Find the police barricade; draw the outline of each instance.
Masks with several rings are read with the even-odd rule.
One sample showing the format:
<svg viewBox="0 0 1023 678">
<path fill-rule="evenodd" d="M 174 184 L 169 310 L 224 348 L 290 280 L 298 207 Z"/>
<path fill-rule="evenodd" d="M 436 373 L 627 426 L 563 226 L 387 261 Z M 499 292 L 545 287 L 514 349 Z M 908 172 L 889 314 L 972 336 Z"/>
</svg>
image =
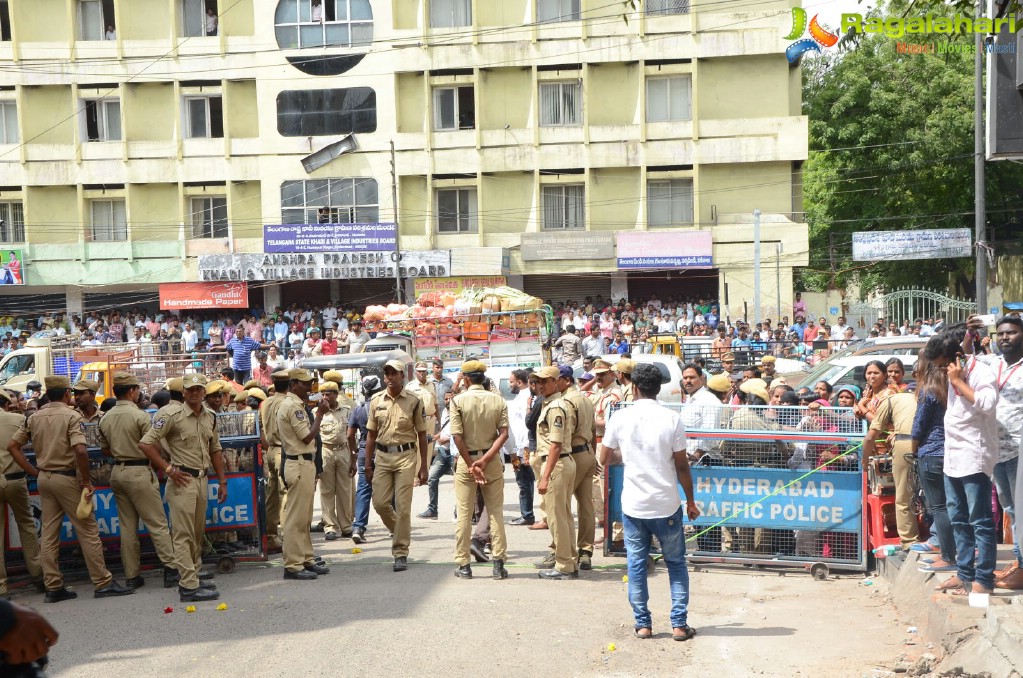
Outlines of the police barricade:
<svg viewBox="0 0 1023 678">
<path fill-rule="evenodd" d="M 237 561 L 263 561 L 267 560 L 263 491 L 263 472 L 258 450 L 260 436 L 258 411 L 250 411 L 217 413 L 217 427 L 223 451 L 229 496 L 223 505 L 218 503 L 219 482 L 213 470 L 209 471 L 204 561 L 216 564 L 220 572 L 233 572 Z M 98 424 L 93 422 L 85 425 L 86 444 L 89 455 L 91 480 L 94 487 L 94 510 L 107 567 L 115 569 L 119 566 L 120 528 L 115 499 L 109 483 L 114 460 L 101 454 Z M 65 515 L 61 533 L 60 565 L 65 574 L 86 568 L 70 521 Z M 8 507 L 5 542 L 7 571 L 13 575 L 26 573 L 21 555 L 21 541 L 13 514 Z M 140 549 L 143 568 L 160 565 L 147 531 L 140 519 Z M 40 500 L 35 480 L 30 477 L 28 481 L 29 499 L 37 536 L 41 536 L 41 519 Z M 29 444 L 23 449 L 29 461 L 35 465 L 35 456 Z M 161 496 L 165 490 L 165 478 L 159 473 Z"/>
<path fill-rule="evenodd" d="M 830 569 L 863 571 L 867 569 L 864 510 L 864 475 L 861 470 L 861 449 L 867 426 L 845 408 L 749 406 L 699 407 L 661 404 L 682 414 L 686 426 L 686 448 L 690 455 L 695 499 L 702 515 L 695 522 L 686 524 L 687 551 L 692 562 L 808 567 L 816 578 L 825 578 Z M 622 518 L 623 465 L 611 465 L 606 468 L 605 555 L 625 555 Z M 630 404 L 622 402 L 612 409 L 612 417 Z"/>
</svg>

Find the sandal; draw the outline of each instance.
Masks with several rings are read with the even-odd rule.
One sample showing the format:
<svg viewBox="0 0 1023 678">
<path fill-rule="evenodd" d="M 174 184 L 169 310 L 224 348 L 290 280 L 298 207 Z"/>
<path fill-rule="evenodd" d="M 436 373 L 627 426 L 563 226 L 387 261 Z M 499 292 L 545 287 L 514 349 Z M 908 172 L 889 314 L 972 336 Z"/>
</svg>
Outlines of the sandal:
<svg viewBox="0 0 1023 678">
<path fill-rule="evenodd" d="M 672 634 L 673 640 L 681 642 L 686 641 L 697 635 L 697 630 L 687 625 L 682 627 L 673 627 Z"/>
<path fill-rule="evenodd" d="M 935 590 L 952 594 L 953 595 L 965 595 L 966 591 L 958 577 L 959 576 L 954 575 L 937 586 Z"/>
<path fill-rule="evenodd" d="M 652 636 L 652 629 L 648 627 L 638 627 L 634 629 L 634 634 L 637 638 L 644 639 L 650 639 Z"/>
</svg>

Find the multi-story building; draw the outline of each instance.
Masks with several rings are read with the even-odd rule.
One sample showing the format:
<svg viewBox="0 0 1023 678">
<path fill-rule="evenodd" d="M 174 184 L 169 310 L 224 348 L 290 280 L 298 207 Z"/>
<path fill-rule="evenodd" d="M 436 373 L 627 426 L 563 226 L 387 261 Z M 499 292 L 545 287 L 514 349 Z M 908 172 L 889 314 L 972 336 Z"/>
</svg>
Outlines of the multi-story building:
<svg viewBox="0 0 1023 678">
<path fill-rule="evenodd" d="M 612 0 L 0 0 L 0 249 L 21 251 L 25 288 L 0 288 L 0 294 L 31 294 L 56 306 L 155 300 L 157 284 L 244 275 L 241 253 L 263 253 L 265 224 L 399 222 L 400 249 L 437 251 L 442 267 L 410 274 L 507 275 L 508 283 L 556 300 L 596 295 L 686 295 L 725 299 L 734 315 L 753 299 L 753 212 L 760 209 L 764 311 L 790 303 L 792 268 L 807 264 L 807 227 L 801 220 L 800 165 L 807 156 L 807 120 L 801 114 L 800 73 L 783 56 L 792 0 L 642 0 L 636 9 Z M 335 299 L 357 302 L 394 296 L 394 281 L 383 266 L 331 268 L 290 264 L 249 272 L 251 297 L 268 304 Z M 617 255 L 654 257 L 638 270 L 617 259 Z M 693 255 L 701 269 L 671 259 Z"/>
</svg>

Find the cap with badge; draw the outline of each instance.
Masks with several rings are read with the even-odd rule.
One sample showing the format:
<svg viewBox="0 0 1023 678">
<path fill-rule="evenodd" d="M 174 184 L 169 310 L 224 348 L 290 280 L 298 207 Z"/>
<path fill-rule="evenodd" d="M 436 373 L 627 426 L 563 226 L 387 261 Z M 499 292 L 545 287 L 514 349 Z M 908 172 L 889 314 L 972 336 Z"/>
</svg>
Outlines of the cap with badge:
<svg viewBox="0 0 1023 678">
<path fill-rule="evenodd" d="M 219 393 L 223 393 L 227 391 L 227 382 L 220 380 L 213 380 L 205 384 L 205 394 L 208 396 L 215 395 Z M 187 379 L 186 384 L 187 386 Z"/>
<path fill-rule="evenodd" d="M 197 387 L 205 387 L 208 382 L 207 378 L 202 374 L 196 373 L 189 373 L 182 376 L 180 380 L 182 390 L 186 390 Z M 174 390 L 169 386 L 168 384 L 168 390 Z"/>
<path fill-rule="evenodd" d="M 426 361 L 420 361 L 415 364 L 415 371 L 428 371 L 428 367 Z"/>
<path fill-rule="evenodd" d="M 479 360 L 470 360 L 463 363 L 461 367 L 461 371 L 463 374 L 478 373 L 482 373 L 486 372 L 487 367 L 485 363 Z M 425 370 L 425 363 L 423 363 Z"/>
<path fill-rule="evenodd" d="M 597 359 L 599 360 L 594 361 L 593 367 L 591 371 L 594 375 L 598 375 L 611 371 L 612 367 L 609 363 L 601 359 Z"/>
<path fill-rule="evenodd" d="M 329 381 L 324 383 L 319 386 L 319 392 L 334 392 L 336 393 L 340 391 L 338 384 L 332 381 Z"/>
<path fill-rule="evenodd" d="M 387 361 L 384 366 L 385 371 L 389 368 L 400 373 L 404 373 L 405 369 L 404 364 L 400 361 L 396 359 L 392 359 Z"/>
<path fill-rule="evenodd" d="M 761 358 L 761 364 L 766 365 L 770 364 L 772 365 L 776 363 L 776 358 L 770 355 L 766 355 Z"/>
<path fill-rule="evenodd" d="M 44 385 L 46 390 L 57 389 L 71 389 L 71 382 L 70 378 L 66 376 L 55 375 L 53 376 L 48 376 L 44 378 Z"/>
<path fill-rule="evenodd" d="M 94 393 L 100 391 L 100 385 L 98 381 L 87 379 L 81 379 L 73 385 L 73 391 L 90 391 Z"/>
<path fill-rule="evenodd" d="M 611 368 L 620 373 L 627 374 L 632 374 L 636 365 L 635 360 L 628 358 L 622 358 Z"/>
<path fill-rule="evenodd" d="M 127 372 L 115 372 L 113 376 L 113 387 L 140 386 L 140 382 L 134 374 Z"/>
<path fill-rule="evenodd" d="M 546 366 L 540 368 L 534 373 L 538 379 L 544 380 L 549 379 L 555 379 L 559 377 L 560 373 L 559 368 L 555 366 Z"/>
<path fill-rule="evenodd" d="M 308 382 L 313 381 L 313 374 L 308 370 L 300 368 L 296 368 L 289 371 L 289 378 L 293 381 Z"/>
<path fill-rule="evenodd" d="M 709 390 L 719 393 L 726 393 L 731 389 L 732 383 L 728 376 L 722 373 L 711 376 L 708 380 L 706 385 Z"/>
<path fill-rule="evenodd" d="M 735 362 L 735 356 L 733 352 L 729 352 L 724 354 L 721 358 L 722 362 Z"/>
</svg>

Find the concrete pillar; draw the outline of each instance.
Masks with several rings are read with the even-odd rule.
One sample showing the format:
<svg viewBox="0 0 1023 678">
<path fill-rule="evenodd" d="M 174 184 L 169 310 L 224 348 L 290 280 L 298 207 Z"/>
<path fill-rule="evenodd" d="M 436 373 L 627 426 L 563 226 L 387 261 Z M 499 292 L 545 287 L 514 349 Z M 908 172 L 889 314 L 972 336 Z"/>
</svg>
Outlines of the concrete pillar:
<svg viewBox="0 0 1023 678">
<path fill-rule="evenodd" d="M 334 279 L 329 280 L 329 291 L 330 299 L 335 302 L 340 301 L 341 293 L 340 280 Z"/>
<path fill-rule="evenodd" d="M 264 298 L 264 308 L 269 312 L 281 305 L 281 283 L 274 284 L 268 284 L 263 288 Z"/>
<path fill-rule="evenodd" d="M 83 315 L 84 295 L 81 287 L 75 286 L 66 286 L 66 313 L 76 315 L 81 319 Z"/>
<path fill-rule="evenodd" d="M 621 273 L 611 274 L 611 299 L 614 304 L 623 299 L 628 300 L 628 283 L 627 274 Z"/>
</svg>

